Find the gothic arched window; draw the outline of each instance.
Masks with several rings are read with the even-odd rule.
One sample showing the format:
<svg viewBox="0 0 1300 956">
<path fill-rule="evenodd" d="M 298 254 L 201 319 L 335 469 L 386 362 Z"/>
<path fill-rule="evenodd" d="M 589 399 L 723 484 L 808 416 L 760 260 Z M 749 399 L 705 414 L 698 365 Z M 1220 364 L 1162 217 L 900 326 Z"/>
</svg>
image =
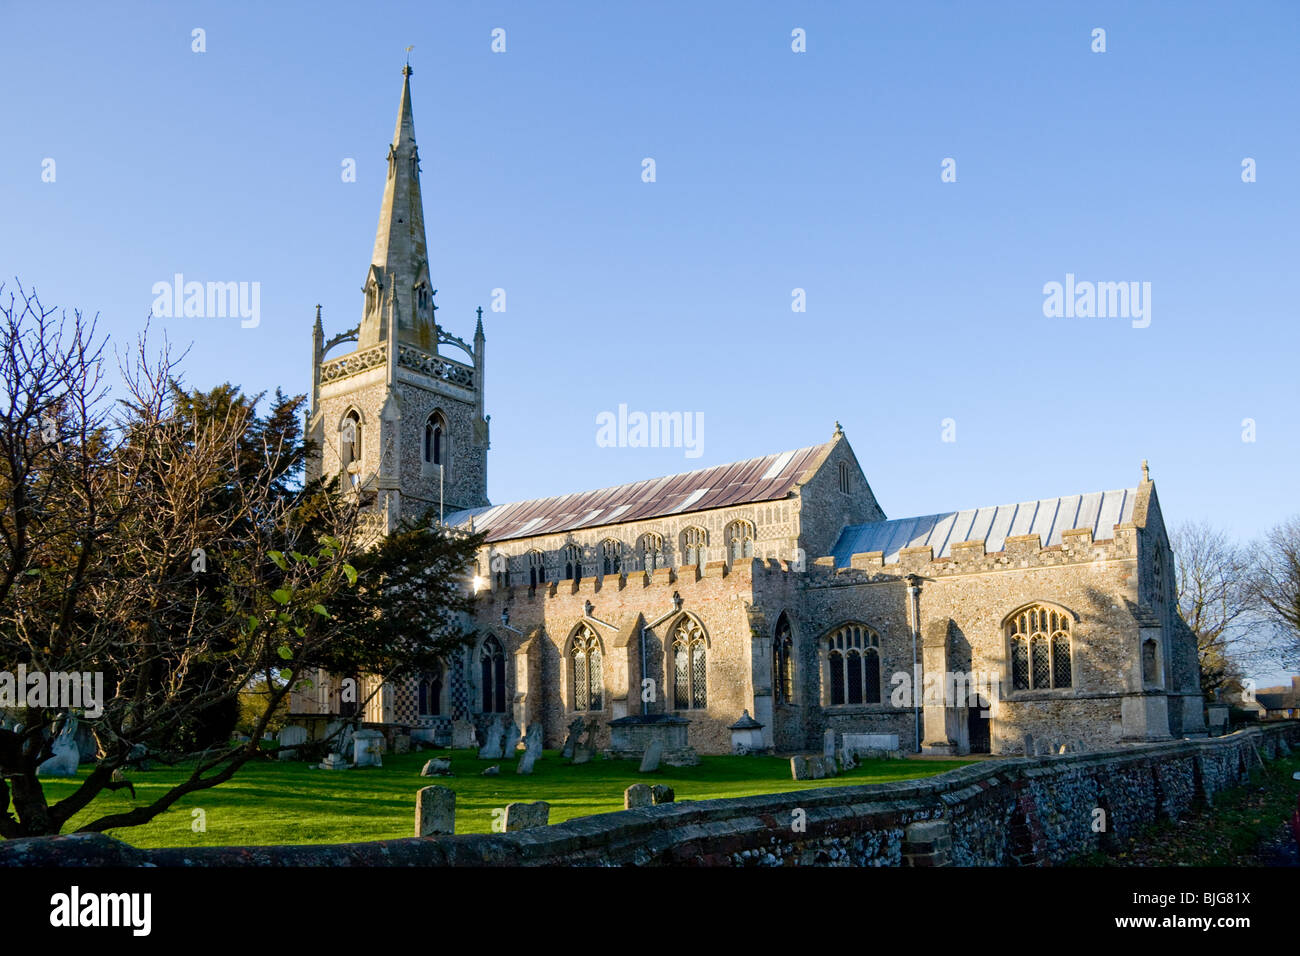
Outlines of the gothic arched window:
<svg viewBox="0 0 1300 956">
<path fill-rule="evenodd" d="M 480 653 L 480 671 L 482 694 L 482 711 L 486 713 L 504 713 L 506 709 L 506 665 L 504 649 L 499 641 L 493 635 L 489 635 L 483 642 Z"/>
<path fill-rule="evenodd" d="M 438 716 L 442 714 L 444 676 L 443 667 L 439 664 L 419 678 L 417 685 L 417 714 L 422 717 L 431 716 Z"/>
<path fill-rule="evenodd" d="M 754 525 L 746 520 L 736 520 L 727 525 L 724 534 L 728 561 L 734 561 L 753 557 L 755 533 Z"/>
<path fill-rule="evenodd" d="M 436 411 L 427 418 L 424 431 L 423 458 L 425 463 L 445 467 L 449 465 L 449 439 L 446 420 L 442 413 Z"/>
<path fill-rule="evenodd" d="M 622 565 L 622 543 L 614 539 L 606 539 L 601 544 L 603 575 L 620 574 Z"/>
<path fill-rule="evenodd" d="M 793 644 L 791 628 L 787 616 L 783 613 L 778 621 L 773 643 L 773 692 L 776 703 L 793 703 L 794 698 L 793 665 Z"/>
<path fill-rule="evenodd" d="M 1006 622 L 1009 665 L 1013 690 L 1067 688 L 1072 686 L 1071 635 L 1070 614 L 1041 604 L 1014 613 Z"/>
<path fill-rule="evenodd" d="M 565 561 L 565 580 L 581 581 L 582 573 L 582 548 L 577 545 L 569 545 L 564 549 Z"/>
<path fill-rule="evenodd" d="M 656 533 L 651 532 L 641 535 L 638 539 L 636 545 L 636 555 L 641 568 L 650 571 L 666 566 L 666 557 L 664 553 L 664 545 L 662 536 Z"/>
<path fill-rule="evenodd" d="M 840 627 L 827 638 L 823 647 L 829 678 L 829 705 L 844 705 L 877 704 L 881 702 L 881 673 L 879 635 L 864 624 L 852 623 Z"/>
<path fill-rule="evenodd" d="M 849 466 L 847 462 L 841 461 L 838 466 L 838 476 L 839 490 L 843 493 L 849 493 L 851 488 L 851 478 Z"/>
<path fill-rule="evenodd" d="M 351 409 L 344 416 L 340 423 L 340 459 L 343 472 L 348 476 L 351 485 L 358 486 L 360 481 L 360 465 L 362 457 L 362 425 L 359 412 L 355 409 Z"/>
<path fill-rule="evenodd" d="M 573 690 L 573 710 L 578 711 L 599 711 L 603 709 L 603 654 L 599 639 L 592 628 L 584 623 L 579 625 L 572 638 L 569 653 Z"/>
<path fill-rule="evenodd" d="M 536 550 L 530 550 L 526 556 L 529 569 L 529 586 L 534 588 L 541 584 L 545 584 L 545 557 L 542 551 Z"/>
<path fill-rule="evenodd" d="M 689 616 L 683 616 L 673 629 L 671 643 L 673 683 L 673 706 L 675 710 L 706 708 L 707 704 L 707 641 L 702 627 L 698 621 Z"/>
<path fill-rule="evenodd" d="M 680 553 L 682 557 L 682 564 L 699 566 L 704 563 L 704 556 L 707 543 L 707 532 L 703 528 L 692 526 L 682 531 L 680 537 Z"/>
</svg>

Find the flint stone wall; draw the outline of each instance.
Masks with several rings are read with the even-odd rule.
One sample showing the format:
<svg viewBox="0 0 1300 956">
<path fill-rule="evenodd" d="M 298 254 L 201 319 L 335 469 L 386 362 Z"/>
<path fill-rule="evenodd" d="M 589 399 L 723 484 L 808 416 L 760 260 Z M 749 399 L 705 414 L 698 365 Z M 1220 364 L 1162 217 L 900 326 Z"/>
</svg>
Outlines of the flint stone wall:
<svg viewBox="0 0 1300 956">
<path fill-rule="evenodd" d="M 1300 748 L 1300 721 L 1287 721 L 1226 736 L 1079 754 L 984 761 L 926 779 L 886 784 L 827 788 L 751 797 L 667 804 L 569 820 L 560 824 L 507 834 L 448 836 L 352 844 L 140 850 L 98 833 L 0 842 L 0 866 L 323 866 L 378 865 L 417 866 L 654 865 L 726 866 L 769 865 L 893 866 L 903 864 L 905 844 L 912 847 L 907 860 L 915 864 L 916 829 L 909 843 L 908 826 L 923 821 L 945 822 L 952 838 L 943 845 L 943 858 L 961 866 L 1049 865 L 1091 850 L 1105 850 L 1152 822 L 1178 816 L 1244 779 L 1252 766 Z M 1093 832 L 1094 810 L 1106 811 L 1106 831 Z M 794 832 L 800 810 L 805 829 Z"/>
</svg>

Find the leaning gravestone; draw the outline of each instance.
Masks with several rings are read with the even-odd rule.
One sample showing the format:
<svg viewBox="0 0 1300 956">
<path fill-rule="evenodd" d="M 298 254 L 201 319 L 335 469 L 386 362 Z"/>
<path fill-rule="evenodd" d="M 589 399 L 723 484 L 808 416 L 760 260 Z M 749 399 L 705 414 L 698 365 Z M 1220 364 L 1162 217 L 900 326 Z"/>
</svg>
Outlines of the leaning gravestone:
<svg viewBox="0 0 1300 956">
<path fill-rule="evenodd" d="M 470 749 L 478 746 L 476 728 L 472 722 L 462 719 L 452 721 L 451 730 L 451 749 Z"/>
<path fill-rule="evenodd" d="M 478 760 L 490 760 L 501 759 L 503 755 L 502 748 L 503 729 L 501 716 L 492 716 L 485 733 L 485 740 L 478 753 Z"/>
<path fill-rule="evenodd" d="M 549 803 L 541 801 L 530 803 L 511 803 L 506 806 L 505 821 L 505 832 L 547 826 L 549 816 Z"/>
<path fill-rule="evenodd" d="M 53 756 L 41 763 L 37 768 L 37 776 L 46 777 L 72 777 L 76 775 L 80 757 L 79 749 L 76 743 L 76 718 L 71 716 L 52 744 Z"/>
<path fill-rule="evenodd" d="M 534 763 L 542 756 L 542 724 L 535 723 L 530 726 L 525 739 L 526 749 L 518 761 L 517 774 L 532 774 Z"/>
<path fill-rule="evenodd" d="M 652 788 L 646 784 L 633 784 L 625 789 L 624 800 L 625 809 L 632 809 L 653 805 L 654 801 Z"/>
<path fill-rule="evenodd" d="M 812 778 L 807 757 L 800 755 L 790 757 L 792 779 L 797 780 L 807 780 Z"/>
<path fill-rule="evenodd" d="M 433 758 L 426 762 L 421 771 L 421 776 L 451 776 L 451 762 L 449 758 Z"/>
<path fill-rule="evenodd" d="M 575 718 L 569 725 L 567 734 L 562 751 L 562 757 L 565 759 L 572 759 L 584 728 L 584 722 L 582 718 Z"/>
<path fill-rule="evenodd" d="M 424 787 L 418 792 L 415 825 L 415 837 L 425 837 L 441 834 L 453 834 L 455 829 L 455 791 L 449 788 L 440 786 Z"/>
<path fill-rule="evenodd" d="M 663 750 L 662 741 L 656 739 L 651 741 L 643 757 L 639 770 L 642 773 L 654 772 L 658 770 Z"/>
</svg>

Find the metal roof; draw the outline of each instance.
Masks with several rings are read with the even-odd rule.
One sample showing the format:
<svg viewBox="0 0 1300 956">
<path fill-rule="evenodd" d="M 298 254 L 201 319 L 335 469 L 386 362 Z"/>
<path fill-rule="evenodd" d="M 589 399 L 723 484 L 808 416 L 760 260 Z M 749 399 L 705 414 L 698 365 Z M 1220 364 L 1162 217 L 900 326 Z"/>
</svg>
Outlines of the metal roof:
<svg viewBox="0 0 1300 956">
<path fill-rule="evenodd" d="M 847 567 L 853 554 L 881 551 L 887 564 L 897 562 L 903 548 L 931 546 L 935 558 L 947 557 L 954 543 L 983 540 L 987 552 L 1003 551 L 1005 538 L 1018 535 L 1039 534 L 1044 547 L 1061 544 L 1063 531 L 1086 527 L 1092 529 L 1094 540 L 1112 539 L 1115 525 L 1131 521 L 1137 488 L 1067 496 L 918 517 L 896 519 L 845 527 L 832 550 L 837 567 Z"/>
<path fill-rule="evenodd" d="M 465 526 L 472 516 L 475 531 L 486 531 L 489 542 L 560 533 L 569 531 L 785 498 L 820 460 L 831 442 L 680 474 L 590 491 L 464 510 L 448 515 L 445 520 L 453 526 Z"/>
</svg>

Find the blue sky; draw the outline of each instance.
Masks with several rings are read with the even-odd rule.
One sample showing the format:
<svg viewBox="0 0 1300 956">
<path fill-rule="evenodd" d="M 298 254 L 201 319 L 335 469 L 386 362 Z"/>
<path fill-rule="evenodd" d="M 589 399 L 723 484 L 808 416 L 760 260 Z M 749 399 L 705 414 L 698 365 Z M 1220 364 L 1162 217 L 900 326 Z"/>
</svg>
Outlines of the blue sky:
<svg viewBox="0 0 1300 956">
<path fill-rule="evenodd" d="M 505 288 L 507 311 L 488 313 L 489 496 L 496 502 L 606 485 L 822 442 L 841 420 L 885 512 L 892 517 L 1133 485 L 1147 457 L 1169 519 L 1207 519 L 1247 539 L 1298 510 L 1296 222 L 1300 221 L 1299 6 L 1293 3 L 908 3 L 556 3 L 268 4 L 123 4 L 0 6 L 0 275 L 38 288 L 45 302 L 95 313 L 120 346 L 133 340 L 152 304 L 152 284 L 172 278 L 261 283 L 261 325 L 244 330 L 235 319 L 155 319 L 174 341 L 192 345 L 185 376 L 196 387 L 232 380 L 248 390 L 309 388 L 310 320 L 321 302 L 328 333 L 357 323 L 407 47 L 413 45 L 413 98 L 431 262 L 443 326 L 468 339 L 475 309 Z M 682 449 L 598 448 L 595 416 L 618 407 L 703 413 L 703 456 L 687 459 Z M 1082 280 L 1150 282 L 1152 320 L 1044 317 L 1043 286 L 1070 273 Z M 806 30 L 807 53 L 791 52 L 792 29 Z M 806 289 L 807 312 L 791 312 L 792 289 Z M 506 53 L 491 52 L 492 29 L 506 30 Z M 940 182 L 941 161 L 952 157 L 958 181 Z M 1243 158 L 1256 160 L 1257 182 L 1242 183 Z M 642 182 L 642 158 L 656 160 L 656 182 Z M 205 30 L 206 53 L 191 52 L 193 28 Z M 357 160 L 357 182 L 342 182 L 344 159 Z M 1106 52 L 1091 52 L 1096 27 L 1106 30 Z M 941 441 L 945 418 L 956 421 L 956 442 Z M 44 159 L 55 159 L 56 181 L 42 182 Z M 1256 441 L 1242 441 L 1245 418 L 1255 420 Z"/>
</svg>

